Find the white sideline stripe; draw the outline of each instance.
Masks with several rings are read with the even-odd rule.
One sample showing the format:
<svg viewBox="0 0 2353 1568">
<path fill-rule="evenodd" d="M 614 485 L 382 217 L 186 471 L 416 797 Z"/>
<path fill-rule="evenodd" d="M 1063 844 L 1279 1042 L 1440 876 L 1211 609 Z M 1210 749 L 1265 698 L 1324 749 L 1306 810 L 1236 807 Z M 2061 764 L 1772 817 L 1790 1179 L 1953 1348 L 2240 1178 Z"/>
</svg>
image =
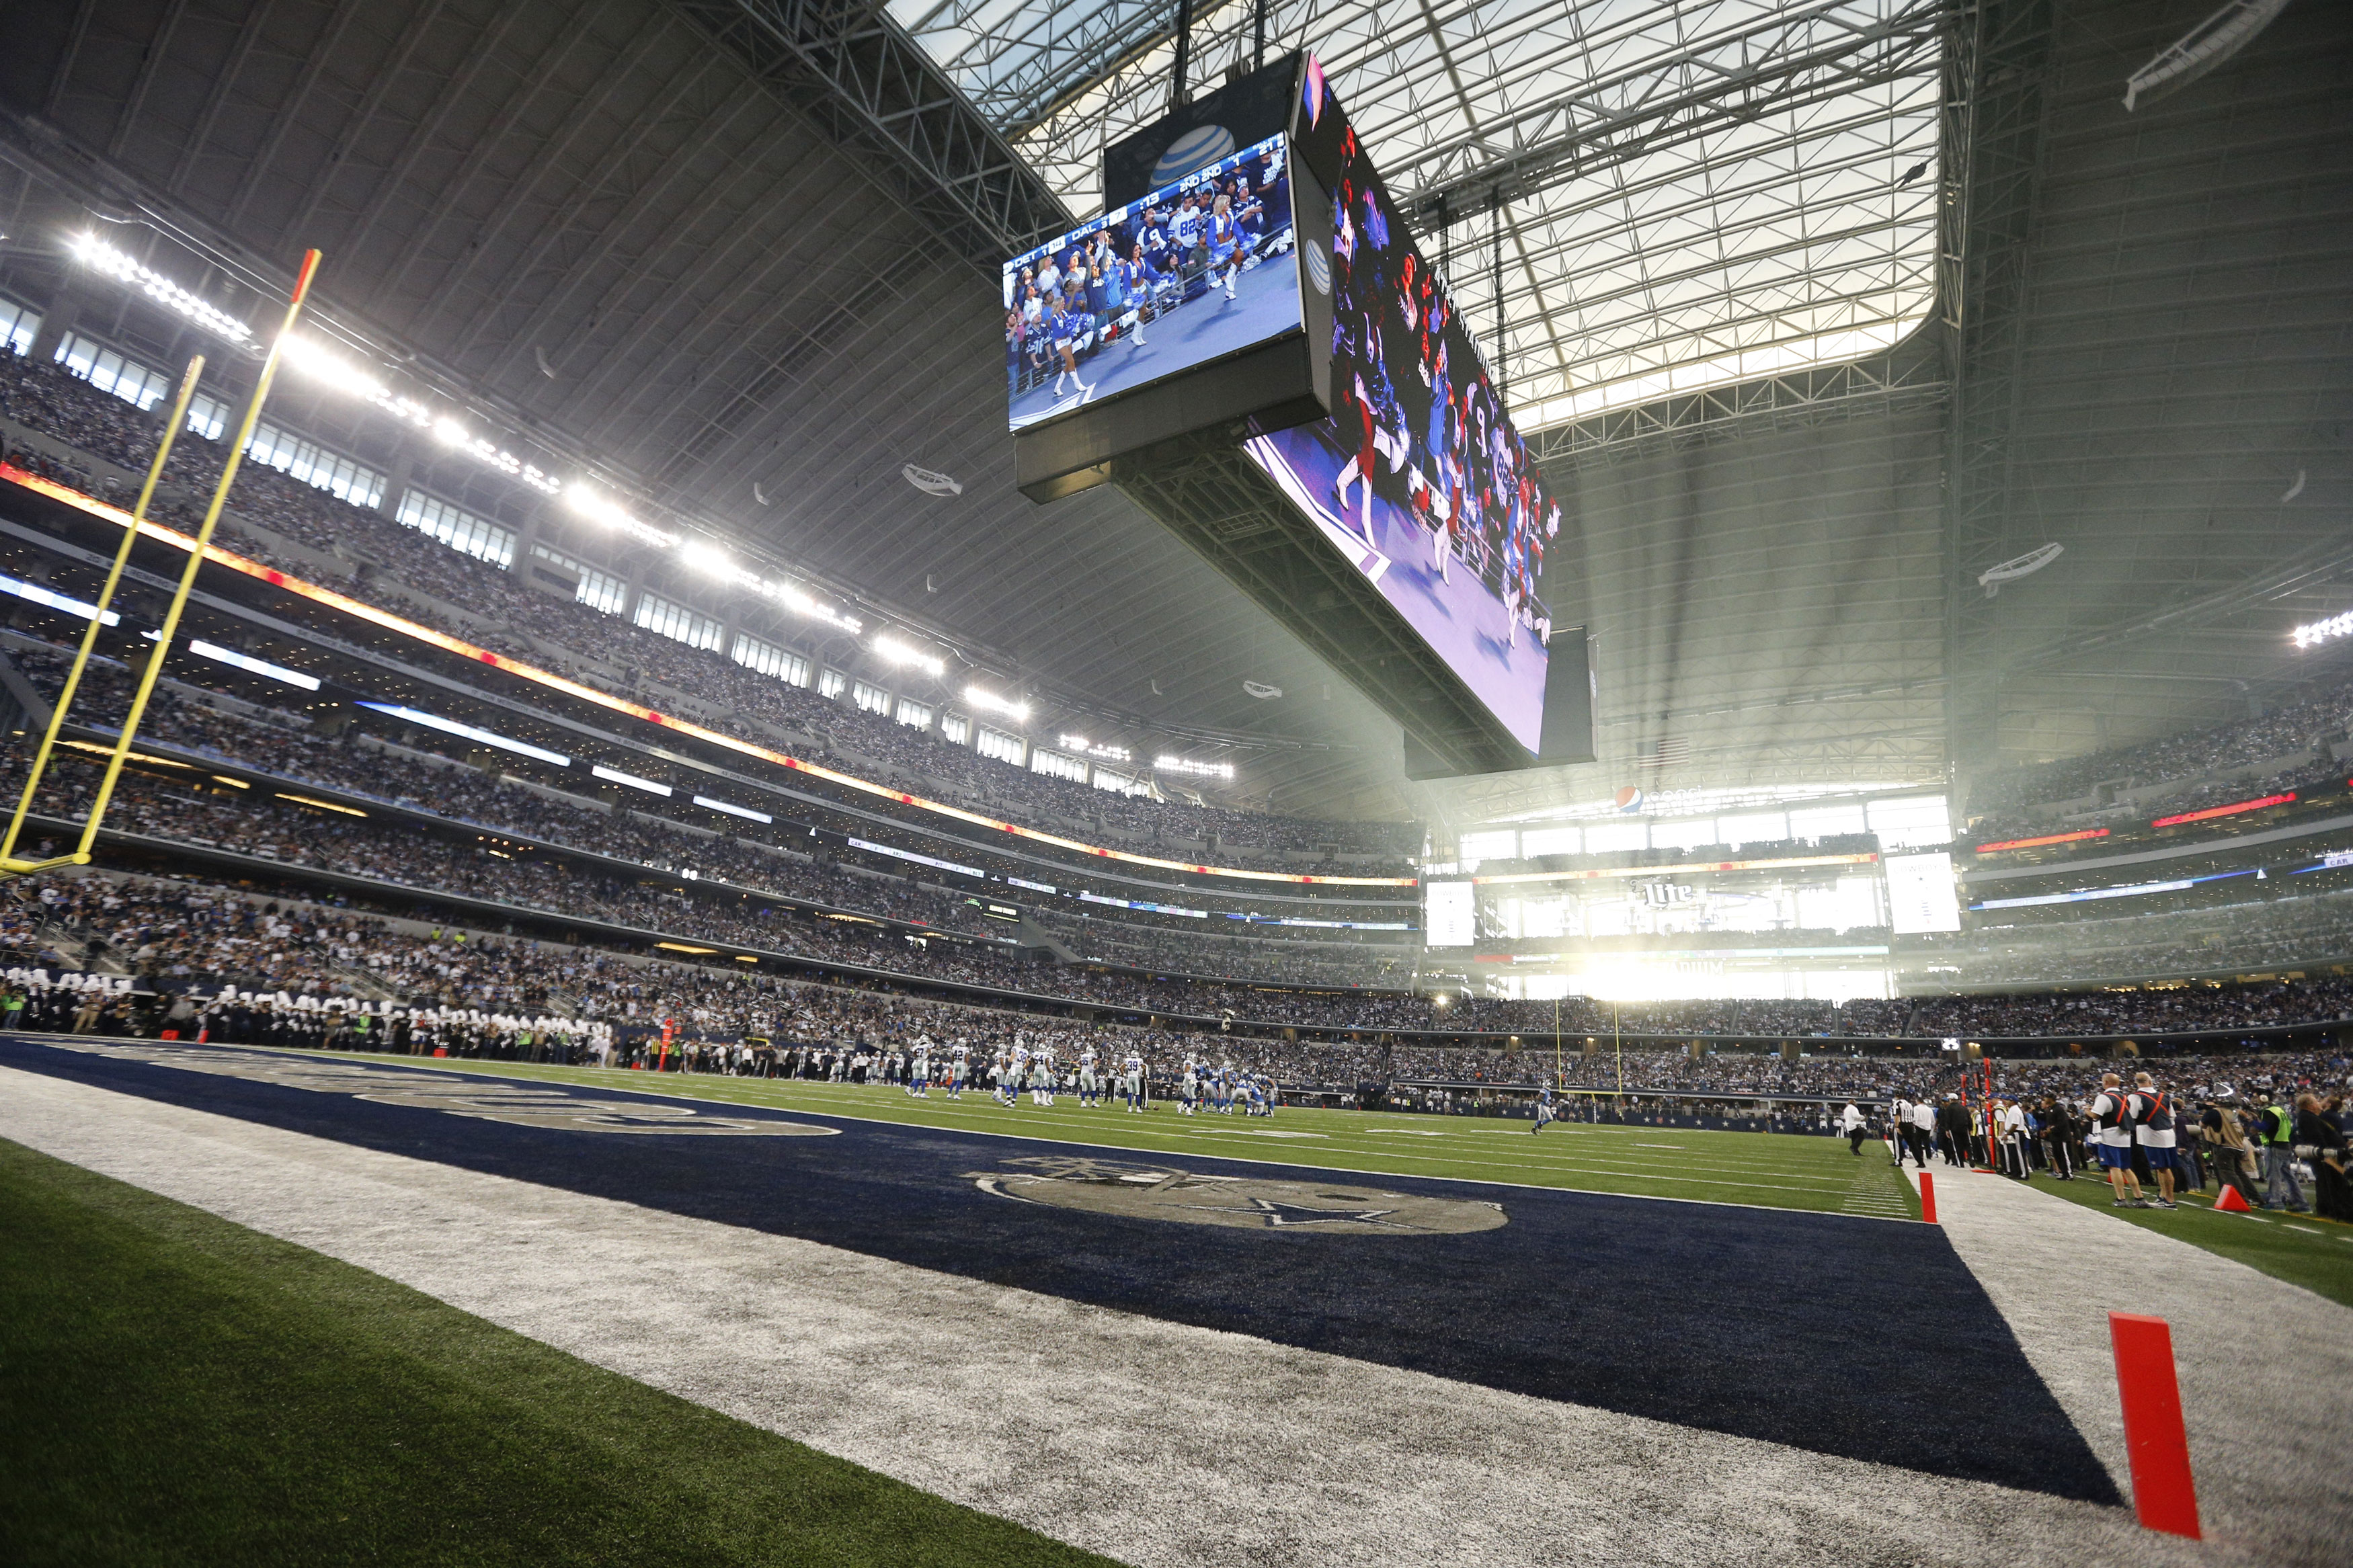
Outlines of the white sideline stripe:
<svg viewBox="0 0 2353 1568">
<path fill-rule="evenodd" d="M 2146 1537 L 2125 1512 L 1528 1397 L 977 1282 L 844 1251 L 374 1151 L 34 1074 L 0 1068 L 0 1136 L 375 1272 L 597 1364 L 955 1500 L 1145 1568 L 1287 1568 L 1293 1564 L 1497 1568 L 1524 1564 L 1989 1564 L 2060 1560 L 2166 1565 L 2280 1561 Z"/>
<path fill-rule="evenodd" d="M 2353 1466 L 2346 1461 L 2345 1390 L 2353 1384 L 2353 1310 L 2174 1237 L 1996 1175 L 1942 1166 L 1935 1170 L 1939 1218 L 1956 1249 L 2015 1331 L 2028 1358 L 2127 1495 L 2131 1494 L 2107 1312 L 2116 1310 L 2164 1317 L 2170 1326 L 2202 1519 L 2207 1535 L 2268 1544 L 2277 1562 L 2343 1563 L 2353 1523 Z M 2236 1217 L 2182 1209 L 2185 1224 L 2230 1225 Z M 2102 1181 L 2096 1169 L 2075 1180 Z"/>
</svg>

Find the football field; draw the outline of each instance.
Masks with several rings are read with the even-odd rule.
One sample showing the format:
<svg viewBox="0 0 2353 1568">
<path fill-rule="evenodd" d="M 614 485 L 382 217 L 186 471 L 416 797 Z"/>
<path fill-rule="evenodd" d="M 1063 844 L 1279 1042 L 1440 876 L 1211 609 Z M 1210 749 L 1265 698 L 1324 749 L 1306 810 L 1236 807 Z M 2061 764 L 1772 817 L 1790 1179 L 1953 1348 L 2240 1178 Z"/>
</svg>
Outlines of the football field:
<svg viewBox="0 0 2353 1568">
<path fill-rule="evenodd" d="M 1526 1120 L 1283 1108 L 1270 1119 L 1203 1112 L 1189 1118 L 1164 1100 L 1139 1115 L 1111 1102 L 1087 1110 L 1074 1094 L 1059 1094 L 1052 1107 L 1035 1106 L 1026 1091 L 1008 1108 L 983 1090 L 951 1099 L 940 1089 L 916 1099 L 897 1087 L 328 1053 L 288 1053 L 335 1060 L 368 1060 L 489 1076 L 587 1084 L 646 1094 L 1167 1155 L 1191 1155 L 1335 1169 L 1904 1219 L 1918 1217 L 1918 1200 L 1874 1140 L 1856 1157 L 1841 1138 L 1602 1124 L 1560 1120 L 1534 1135 Z"/>
<path fill-rule="evenodd" d="M 1962 1229 L 1923 1224 L 1882 1146 L 1810 1136 L 1290 1109 L 1266 1119 L 909 1095 L 897 1089 L 56 1037 L 0 1037 L 0 1266 L 23 1306 L 0 1334 L 1 1454 L 28 1483 L 0 1503 L 0 1556 L 24 1561 L 1129 1563 L 1134 1568 L 1262 1568 L 1271 1563 L 1482 1568 L 1668 1561 L 2016 1563 L 2053 1543 L 2093 1561 L 2179 1562 L 2132 1533 L 2098 1337 L 2101 1306 L 2164 1309 L 2186 1335 L 2254 1301 L 2301 1344 L 2327 1344 L 2345 1309 L 2025 1187 L 1959 1173 L 1947 1200 Z M 2281 1485 L 2309 1489 L 2328 1461 L 2268 1451 L 2214 1494 L 2231 1518 L 2269 1517 Z M 2100 1300 L 2044 1254 L 2099 1256 Z M 2241 1383 L 2267 1373 L 2198 1342 L 2198 1358 Z M 2274 1532 L 2268 1562 L 2326 1558 Z"/>
</svg>

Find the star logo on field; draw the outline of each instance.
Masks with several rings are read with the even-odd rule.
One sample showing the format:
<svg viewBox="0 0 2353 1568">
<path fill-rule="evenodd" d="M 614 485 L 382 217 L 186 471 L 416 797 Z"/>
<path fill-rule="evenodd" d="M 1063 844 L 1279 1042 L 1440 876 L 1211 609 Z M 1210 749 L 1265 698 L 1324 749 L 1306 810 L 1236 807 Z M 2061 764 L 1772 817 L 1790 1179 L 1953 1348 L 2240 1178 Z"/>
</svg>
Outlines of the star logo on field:
<svg viewBox="0 0 2353 1568">
<path fill-rule="evenodd" d="M 1342 1221 L 1410 1229 L 1419 1227 L 1398 1225 L 1387 1219 L 1397 1209 L 1326 1209 L 1250 1195 L 1239 1205 L 1176 1205 L 1230 1214 L 1254 1212 L 1264 1215 L 1269 1229 Z"/>
</svg>

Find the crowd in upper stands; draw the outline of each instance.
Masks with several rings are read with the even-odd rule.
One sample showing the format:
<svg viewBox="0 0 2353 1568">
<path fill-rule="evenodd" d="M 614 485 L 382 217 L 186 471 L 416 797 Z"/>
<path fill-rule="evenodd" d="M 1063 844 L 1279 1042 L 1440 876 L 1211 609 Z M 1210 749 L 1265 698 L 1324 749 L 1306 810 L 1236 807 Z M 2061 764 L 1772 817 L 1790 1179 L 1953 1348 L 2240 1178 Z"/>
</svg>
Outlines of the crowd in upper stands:
<svg viewBox="0 0 2353 1568">
<path fill-rule="evenodd" d="M 323 814 L 271 799 L 202 795 L 148 777 L 128 781 L 115 824 L 400 884 L 662 931 L 1129 1010 L 1376 1031 L 1546 1032 L 1555 1005 L 1415 992 L 1414 950 L 1344 931 L 1284 931 L 1284 940 L 1210 932 L 1147 913 L 1108 919 L 1052 908 L 1033 922 L 1082 957 L 1165 976 L 1035 963 L 956 895 L 871 856 L 786 853 L 752 838 L 559 799 L 466 769 L 313 738 L 299 715 L 255 716 L 174 697 L 151 715 L 149 735 L 486 828 L 791 898 L 929 925 L 964 939 L 915 941 L 888 929 L 645 885 L 620 870 Z M 1209 847 L 1346 853 L 1350 873 L 1410 874 L 1411 826 L 1309 821 L 1116 794 L 1022 770 L 523 584 L 522 578 L 257 463 L 245 464 L 224 523 L 227 543 L 312 577 L 321 563 L 279 552 L 271 535 L 360 568 L 359 595 L 604 689 L 657 699 L 733 731 L 1010 818 L 1191 853 Z M 1574 997 L 1562 1005 L 1564 1029 L 1729 1035 L 2083 1036 L 2246 1027 L 2345 1016 L 2341 982 L 2320 980 L 2281 986 L 1887 1002 L 1722 1002 L 1613 1007 Z M 2016 982 L 2288 966 L 2353 946 L 2353 899 L 2306 899 L 1936 938 L 1912 944 L 1952 980 Z M 2353 689 L 2257 720 L 2019 773 L 1993 799 L 2007 810 L 2072 796 L 2104 780 L 2188 783 L 2170 799 L 2193 804 L 2340 773 L 2325 753 L 2353 715 Z M 55 366 L 0 357 L 0 415 L 128 468 L 143 468 L 155 436 L 152 418 Z M 175 454 L 162 517 L 191 523 L 223 458 L 220 446 L 188 433 Z M 17 447 L 9 460 L 126 501 L 120 480 Z M 2316 748 L 2325 758 L 2275 780 L 2212 781 L 2205 773 Z M 1367 994 L 1321 995 L 1164 977 L 1178 973 L 1270 984 L 1366 986 Z M 911 848 L 934 844 L 923 832 L 866 826 L 869 836 Z M 2042 826 L 2034 818 L 1981 821 L 1976 837 Z"/>
<path fill-rule="evenodd" d="M 1926 979 L 2020 984 L 2106 977 L 2120 980 L 2272 969 L 2339 959 L 2353 950 L 2353 900 L 2341 890 L 2286 891 L 2266 899 L 2254 888 L 2241 883 L 2240 902 L 2204 902 L 2194 907 L 2137 916 L 2110 911 L 2092 919 L 2072 910 L 2066 918 L 1917 939 L 1906 946 Z"/>
<path fill-rule="evenodd" d="M 250 460 L 242 465 L 220 528 L 223 543 L 301 576 L 319 576 L 319 565 L 278 552 L 252 524 L 370 573 L 358 594 L 459 636 L 619 694 L 642 694 L 649 682 L 665 685 L 671 706 L 712 709 L 712 725 L 768 744 L 817 742 L 851 772 L 879 763 L 886 783 L 947 795 L 957 803 L 1065 831 L 1076 826 L 1160 842 L 1308 853 L 1328 848 L 1377 859 L 1363 874 L 1404 874 L 1420 837 L 1412 825 L 1298 819 L 1101 789 L 1026 770 L 740 665 L 721 651 L 693 648 L 591 607 L 528 587 L 518 574 L 448 547 L 427 534 Z M 0 359 L 0 415 L 135 472 L 153 460 L 153 420 L 58 366 L 12 356 Z M 193 524 L 219 474 L 226 448 L 191 430 L 181 435 L 165 474 L 175 491 L 153 510 L 159 521 Z M 16 447 L 9 460 L 81 488 L 119 493 L 121 486 L 92 485 L 91 471 Z"/>
<path fill-rule="evenodd" d="M 142 727 L 143 739 L 211 755 L 370 800 L 386 801 L 498 833 L 559 844 L 664 870 L 681 870 L 800 900 L 995 937 L 1004 934 L 961 894 L 913 879 L 904 863 L 849 850 L 839 858 L 788 834 L 718 835 L 649 812 L 617 809 L 564 792 L 529 787 L 404 745 L 371 747 L 316 736 L 306 715 L 223 699 L 223 694 L 178 680 L 162 684 Z M 1213 973 L 1234 977 L 1346 984 L 1375 983 L 1398 963 L 1340 942 L 1227 939 L 1214 948 Z M 1212 962 L 1200 951 L 1128 921 L 1072 921 L 1059 908 L 1038 921 L 1079 953 L 1117 963 L 1155 963 L 1149 947 L 1179 970 L 1199 970 Z M 472 844 L 435 855 L 410 836 L 367 832 L 353 825 L 343 835 L 388 839 L 384 847 L 433 886 L 506 881 Z M 232 841 L 185 824 L 195 802 L 181 791 L 135 784 L 114 825 L 135 821 L 169 835 Z M 73 709 L 91 722 L 112 723 L 128 707 L 128 679 L 121 666 L 92 662 Z M 61 689 L 67 660 L 62 650 L 39 645 L 4 656 L 51 699 Z M 302 842 L 316 814 L 280 809 L 273 799 L 260 805 L 285 820 L 254 843 Z M 213 794 L 208 819 L 254 806 Z M 78 797 L 44 805 L 53 815 L 79 812 Z M 58 778 L 61 788 L 76 761 L 69 756 Z"/>
<path fill-rule="evenodd" d="M 2205 781 L 2157 797 L 2148 809 L 2186 810 L 2217 800 L 2251 798 L 2345 774 L 2345 768 L 2329 757 L 2329 743 L 2343 740 L 2353 724 L 2353 686 L 2348 686 L 2260 717 L 2241 720 L 2145 743 L 2012 770 L 1974 788 L 1970 805 L 1989 814 L 1975 826 L 1977 841 L 1993 841 L 2048 830 L 2045 819 L 2020 815 L 2028 806 L 2088 798 L 2098 784 L 2113 783 L 2121 790 L 2136 790 L 2176 781 Z M 2309 752 L 2318 753 L 2316 761 L 2256 777 L 2209 780 L 2210 774 L 2257 765 Z M 2125 807 L 2127 816 L 2143 809 Z"/>
</svg>

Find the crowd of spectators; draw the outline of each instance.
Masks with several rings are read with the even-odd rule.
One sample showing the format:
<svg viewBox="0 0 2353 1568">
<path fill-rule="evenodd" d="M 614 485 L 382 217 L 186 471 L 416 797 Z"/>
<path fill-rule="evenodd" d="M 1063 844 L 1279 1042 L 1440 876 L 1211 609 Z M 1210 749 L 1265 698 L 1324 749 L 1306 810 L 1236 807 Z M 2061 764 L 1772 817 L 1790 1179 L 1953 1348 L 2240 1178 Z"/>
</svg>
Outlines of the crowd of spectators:
<svg viewBox="0 0 2353 1568">
<path fill-rule="evenodd" d="M 1957 984 L 2024 984 L 2247 973 L 2337 961 L 2353 952 L 2353 896 L 2326 886 L 2273 897 L 2248 897 L 2146 915 L 2107 913 L 2094 920 L 2074 910 L 2044 921 L 1907 940 L 1905 957 L 1928 979 Z"/>
<path fill-rule="evenodd" d="M 1135 1051 L 1164 1085 L 1191 1058 L 1266 1073 L 1291 1091 L 1388 1089 L 1393 1104 L 1468 1110 L 1485 1094 L 1556 1083 L 1599 1097 L 1642 1096 L 1683 1115 L 1711 1105 L 1720 1113 L 1769 1100 L 1940 1100 L 1971 1088 L 1980 1068 L 1950 1061 L 1839 1055 L 1788 1060 L 1778 1055 L 1645 1049 L 1583 1053 L 1348 1039 L 1329 1042 L 1080 1021 L 913 996 L 884 988 L 747 973 L 363 915 L 343 909 L 198 882 L 73 875 L 19 880 L 0 901 L 0 1025 L 113 1033 L 165 1026 L 223 1042 L 298 1044 L 575 1061 L 590 1051 L 650 1065 L 667 1023 L 680 1063 L 692 1069 L 895 1081 L 920 1040 L 936 1051 L 962 1043 L 984 1062 L 1016 1042 L 1052 1045 L 1066 1066 L 1088 1047 L 1113 1060 Z M 2349 1061 L 2343 1047 L 2151 1056 L 2140 1063 L 2186 1098 L 2224 1100 L 2346 1087 Z M 2082 1095 L 2107 1062 L 2067 1058 L 1993 1060 L 1993 1090 L 2005 1099 Z M 126 983 L 91 982 L 98 965 L 132 969 L 141 992 L 166 994 L 135 1016 Z"/>
<path fill-rule="evenodd" d="M 1083 957 L 1113 965 L 1271 984 L 1365 985 L 1368 994 L 1322 995 L 1041 963 L 1019 956 L 957 896 L 893 870 L 793 853 L 734 835 L 714 836 L 645 814 L 569 804 L 453 763 L 445 768 L 317 739 L 297 714 L 248 719 L 197 700 L 167 700 L 151 719 L 151 734 L 356 794 L 374 795 L 498 834 L 569 846 L 625 861 L 932 926 L 963 940 L 913 939 L 878 926 L 802 918 L 776 908 L 665 889 L 561 858 L 341 819 L 279 801 L 195 793 L 148 777 L 127 784 L 117 825 L 394 883 L 713 941 L 738 942 L 1126 1010 L 1377 1031 L 1546 1033 L 1556 1021 L 1554 1004 L 1412 993 L 1413 960 L 1340 932 L 1277 942 L 1051 913 L 1038 922 Z M 1167 842 L 1387 855 L 1402 870 L 1409 827 L 1305 821 L 1113 794 L 1023 771 L 524 585 L 520 577 L 259 464 L 245 464 L 232 501 L 228 542 L 311 575 L 317 563 L 276 555 L 259 528 L 351 564 L 369 596 L 591 683 L 642 695 L 654 681 L 717 710 L 712 721 L 766 741 L 785 740 L 1013 818 Z M 2347 1016 L 2341 982 L 2256 986 L 1857 1003 L 1687 1002 L 1620 1008 L 1571 997 L 1557 1009 L 1564 1030 L 1715 1036 L 2089 1036 L 2254 1027 Z M 1957 938 L 1925 946 L 1964 980 L 2031 982 L 2080 978 L 2090 953 L 2140 973 L 2285 966 L 2353 942 L 2353 900 L 2300 900 Z M 1998 800 L 2021 806 L 2116 777 L 2134 784 L 2188 777 L 2327 743 L 2353 716 L 2353 691 L 2242 723 L 2021 774 Z M 0 415 L 132 469 L 143 466 L 155 435 L 152 419 L 55 366 L 0 359 Z M 188 522 L 220 465 L 219 446 L 189 435 L 175 456 L 164 515 Z M 85 489 L 121 490 L 82 466 L 16 447 L 9 458 Z M 60 767 L 60 815 L 76 809 L 75 769 Z M 2232 782 L 2191 786 L 2223 795 L 2258 786 Z"/>
<path fill-rule="evenodd" d="M 1075 826 L 1143 840 L 1285 852 L 1338 851 L 1401 868 L 1419 847 L 1419 829 L 1409 824 L 1309 820 L 1102 789 L 1031 772 L 783 680 L 760 675 L 717 650 L 693 648 L 586 605 L 529 587 L 515 569 L 503 568 L 252 460 L 242 465 L 220 528 L 224 543 L 302 576 L 316 576 L 318 565 L 277 552 L 257 526 L 361 570 L 360 596 L 597 687 L 638 696 L 658 681 L 687 707 L 709 710 L 713 725 L 766 743 L 814 741 L 849 770 L 879 763 L 886 783 L 941 792 L 965 805 L 1063 831 Z M 56 365 L 12 356 L 0 359 L 0 416 L 136 472 L 153 459 L 154 420 Z M 189 430 L 176 443 L 155 515 L 161 521 L 194 523 L 217 479 L 227 448 Z M 9 460 L 87 489 L 92 472 L 17 447 Z"/>
<path fill-rule="evenodd" d="M 1406 990 L 1312 992 L 1040 961 L 1001 936 L 963 901 L 915 880 L 863 876 L 738 841 L 698 836 L 652 818 L 560 806 L 535 794 L 464 769 L 373 757 L 363 778 L 324 764 L 302 773 L 312 753 L 346 763 L 339 750 L 292 733 L 282 737 L 290 773 L 354 791 L 397 783 L 407 804 L 495 832 L 443 836 L 320 809 L 268 795 L 127 773 L 111 820 L 133 831 L 369 879 L 395 898 L 404 889 L 452 893 L 543 916 L 599 921 L 681 940 L 728 943 L 1127 1012 L 1372 1032 L 1612 1038 L 1659 1034 L 1719 1037 L 2108 1037 L 2295 1025 L 2353 1016 L 2353 983 L 2330 979 L 2090 993 L 1828 1002 L 1745 999 L 1614 1005 L 1585 997 L 1525 1001 Z M 657 885 L 616 868 L 528 849 L 524 834 L 643 865 L 696 868 L 707 881 Z M 97 769 L 75 756 L 60 759 L 42 804 L 46 815 L 71 819 L 84 811 Z M 811 915 L 756 898 L 765 892 L 932 924 L 935 934 Z M 0 766 L 0 789 L 18 787 L 22 763 Z"/>
<path fill-rule="evenodd" d="M 2034 830 L 2038 820 L 2017 815 L 2030 805 L 2085 798 L 2100 784 L 2113 783 L 2121 790 L 2137 790 L 2174 781 L 2192 781 L 2306 752 L 2321 753 L 2314 767 L 2292 770 L 2267 779 L 2214 781 L 2158 798 L 2167 806 L 2194 807 L 2200 796 L 2241 798 L 2343 773 L 2327 757 L 2330 742 L 2343 740 L 2353 722 L 2353 686 L 2347 686 L 2260 717 L 2237 721 L 2126 748 L 2118 748 L 2018 769 L 1987 781 L 1973 790 L 1971 807 L 1989 814 L 1976 829 L 1979 839 L 1999 839 Z"/>
<path fill-rule="evenodd" d="M 505 836 L 564 845 L 665 871 L 683 872 L 849 910 L 997 938 L 1004 928 L 982 916 L 965 894 L 915 879 L 903 863 L 854 850 L 812 852 L 807 839 L 718 834 L 664 817 L 526 784 L 410 747 L 317 736 L 305 714 L 224 699 L 222 694 L 176 681 L 162 684 L 142 724 L 142 737 L 366 800 L 385 801 Z M 1338 942 L 1194 937 L 1195 945 L 1128 921 L 1071 920 L 1058 912 L 1037 922 L 1080 956 L 1240 978 L 1338 984 L 1394 984 L 1395 963 L 1379 964 L 1372 950 Z M 128 705 L 128 679 L 119 664 L 92 662 L 74 710 L 95 722 L 115 721 Z M 62 649 L 26 647 L 8 658 L 40 692 L 55 699 L 68 661 Z M 73 801 L 58 801 L 48 809 L 71 813 Z"/>
</svg>

